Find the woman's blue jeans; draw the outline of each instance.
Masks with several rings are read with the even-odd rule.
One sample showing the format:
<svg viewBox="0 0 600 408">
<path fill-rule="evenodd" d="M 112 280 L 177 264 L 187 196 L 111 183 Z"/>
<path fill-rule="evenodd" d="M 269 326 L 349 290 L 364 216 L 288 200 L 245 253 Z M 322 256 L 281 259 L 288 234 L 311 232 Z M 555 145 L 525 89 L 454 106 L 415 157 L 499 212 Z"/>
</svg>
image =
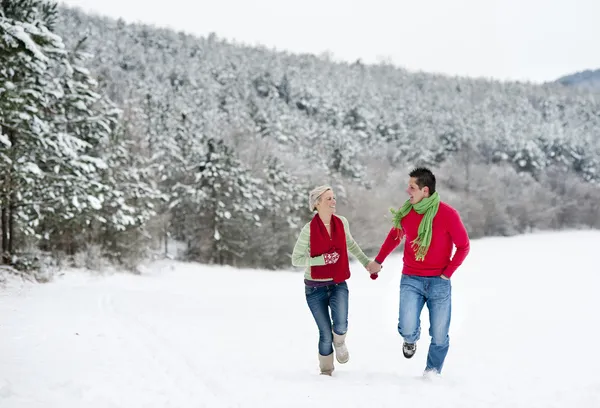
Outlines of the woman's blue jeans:
<svg viewBox="0 0 600 408">
<path fill-rule="evenodd" d="M 321 355 L 326 356 L 333 352 L 333 332 L 339 335 L 344 335 L 348 327 L 348 315 L 349 293 L 346 281 L 341 283 L 318 287 L 310 287 L 305 285 L 305 292 L 307 303 L 318 327 L 319 333 L 319 337 L 318 350 Z"/>
</svg>

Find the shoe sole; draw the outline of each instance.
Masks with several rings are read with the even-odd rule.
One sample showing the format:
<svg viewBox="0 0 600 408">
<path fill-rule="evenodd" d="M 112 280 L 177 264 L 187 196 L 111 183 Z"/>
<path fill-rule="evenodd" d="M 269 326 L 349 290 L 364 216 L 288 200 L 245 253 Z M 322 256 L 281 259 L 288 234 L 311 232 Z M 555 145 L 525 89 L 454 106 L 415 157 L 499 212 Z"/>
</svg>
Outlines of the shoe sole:
<svg viewBox="0 0 600 408">
<path fill-rule="evenodd" d="M 341 360 L 337 358 L 337 354 L 336 356 L 336 359 L 339 364 L 345 364 L 349 361 L 349 357 L 345 360 Z"/>
</svg>

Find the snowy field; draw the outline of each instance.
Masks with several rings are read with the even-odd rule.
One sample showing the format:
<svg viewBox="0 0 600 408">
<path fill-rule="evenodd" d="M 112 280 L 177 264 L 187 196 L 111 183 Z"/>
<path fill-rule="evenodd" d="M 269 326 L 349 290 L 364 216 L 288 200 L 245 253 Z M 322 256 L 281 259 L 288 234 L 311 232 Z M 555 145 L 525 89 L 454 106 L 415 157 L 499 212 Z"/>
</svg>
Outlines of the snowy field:
<svg viewBox="0 0 600 408">
<path fill-rule="evenodd" d="M 401 259 L 399 250 L 387 261 L 379 279 L 373 282 L 358 264 L 352 266 L 348 344 L 351 355 L 350 363 L 336 367 L 333 378 L 318 375 L 317 330 L 304 299 L 302 274 L 290 268 L 290 272 L 253 271 L 166 262 L 155 263 L 141 276 L 123 274 L 100 276 L 76 271 L 49 284 L 12 286 L 0 290 L 0 407 L 9 408 L 266 407 L 513 407 L 533 408 L 538 407 L 600 407 L 600 295 L 600 266 L 596 261 L 600 247 L 600 232 L 579 231 L 473 241 L 471 255 L 453 277 L 453 314 L 450 349 L 442 378 L 431 381 L 422 377 L 429 342 L 427 309 L 423 309 L 423 335 L 414 359 L 404 360 L 401 350 L 402 341 L 396 330 Z"/>
</svg>

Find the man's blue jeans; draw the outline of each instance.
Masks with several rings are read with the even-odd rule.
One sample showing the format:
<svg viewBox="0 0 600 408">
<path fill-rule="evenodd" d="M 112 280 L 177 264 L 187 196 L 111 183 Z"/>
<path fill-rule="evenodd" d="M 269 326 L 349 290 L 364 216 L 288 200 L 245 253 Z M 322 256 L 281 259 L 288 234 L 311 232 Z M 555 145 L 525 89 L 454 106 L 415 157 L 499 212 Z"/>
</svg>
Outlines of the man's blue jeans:
<svg viewBox="0 0 600 408">
<path fill-rule="evenodd" d="M 420 315 L 425 304 L 427 305 L 429 312 L 431 342 L 427 358 L 426 370 L 435 370 L 440 374 L 449 348 L 449 329 L 451 317 L 451 281 L 438 277 L 425 277 L 402 275 L 400 287 L 400 301 L 398 327 L 398 331 L 407 343 L 416 343 L 420 337 Z"/>
<path fill-rule="evenodd" d="M 330 355 L 333 351 L 333 338 L 332 329 L 337 335 L 342 335 L 346 333 L 348 325 L 348 309 L 349 293 L 346 281 L 338 284 L 333 284 L 321 287 L 310 287 L 305 285 L 305 292 L 307 303 L 311 311 L 319 330 L 319 338 L 318 349 L 320 354 L 324 356 Z M 331 316 L 329 310 L 331 308 Z"/>
</svg>

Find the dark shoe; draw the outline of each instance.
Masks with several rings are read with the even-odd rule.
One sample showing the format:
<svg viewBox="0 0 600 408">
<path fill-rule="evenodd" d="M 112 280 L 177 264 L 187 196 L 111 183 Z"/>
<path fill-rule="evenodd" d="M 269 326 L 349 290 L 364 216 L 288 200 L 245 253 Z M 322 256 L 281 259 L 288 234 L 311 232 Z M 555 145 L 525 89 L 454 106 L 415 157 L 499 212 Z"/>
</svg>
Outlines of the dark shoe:
<svg viewBox="0 0 600 408">
<path fill-rule="evenodd" d="M 416 351 L 416 343 L 410 344 L 406 342 L 404 342 L 403 347 L 403 353 L 405 358 L 409 359 L 413 357 Z"/>
</svg>

